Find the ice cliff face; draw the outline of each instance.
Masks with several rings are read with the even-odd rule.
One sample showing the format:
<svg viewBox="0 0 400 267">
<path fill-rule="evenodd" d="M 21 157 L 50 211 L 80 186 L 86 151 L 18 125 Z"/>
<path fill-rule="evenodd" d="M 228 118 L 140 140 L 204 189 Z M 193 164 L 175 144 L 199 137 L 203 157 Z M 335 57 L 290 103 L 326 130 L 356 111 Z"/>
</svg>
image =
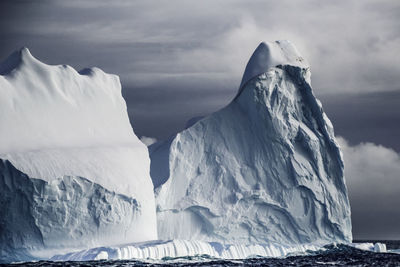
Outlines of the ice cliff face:
<svg viewBox="0 0 400 267">
<path fill-rule="evenodd" d="M 147 148 L 138 139 L 132 129 L 127 115 L 126 106 L 121 94 L 121 85 L 117 76 L 108 74 L 96 68 L 86 69 L 78 73 L 69 66 L 49 66 L 37 60 L 25 48 L 16 52 L 0 65 L 0 261 L 29 259 L 33 256 L 44 257 L 51 256 L 55 253 L 99 246 L 151 240 L 157 239 L 155 205 L 152 182 L 149 173 L 150 164 Z"/>
<path fill-rule="evenodd" d="M 189 123 L 188 128 L 164 142 L 150 146 L 151 172 L 156 194 L 159 239 L 188 239 L 243 244 L 276 242 L 282 244 L 296 244 L 314 242 L 351 241 L 350 208 L 343 173 L 343 164 L 341 152 L 335 140 L 332 124 L 323 111 L 320 103 L 313 95 L 310 83 L 310 71 L 307 63 L 299 54 L 293 45 L 286 41 L 262 43 L 255 51 L 246 68 L 238 94 L 228 106 L 208 116 Z"/>
</svg>

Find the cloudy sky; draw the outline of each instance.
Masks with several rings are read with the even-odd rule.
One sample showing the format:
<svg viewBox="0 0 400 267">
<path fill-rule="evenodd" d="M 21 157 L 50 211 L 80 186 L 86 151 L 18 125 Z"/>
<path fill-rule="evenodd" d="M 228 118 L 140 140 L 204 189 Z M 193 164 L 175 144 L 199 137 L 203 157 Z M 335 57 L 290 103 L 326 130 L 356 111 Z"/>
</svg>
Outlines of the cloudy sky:
<svg viewBox="0 0 400 267">
<path fill-rule="evenodd" d="M 400 2 L 380 0 L 296 1 L 151 1 L 36 1 L 2 0 L 0 4 L 0 59 L 4 59 L 17 48 L 27 46 L 35 57 L 49 64 L 68 64 L 77 69 L 93 66 L 99 67 L 108 72 L 120 75 L 131 121 L 137 135 L 163 139 L 181 129 L 190 117 L 211 113 L 226 105 L 236 94 L 246 62 L 259 43 L 264 40 L 290 39 L 311 64 L 313 91 L 322 102 L 325 110 L 333 122 L 337 136 L 341 136 L 341 142 L 345 155 L 347 179 L 352 203 L 354 234 L 356 238 L 400 238 L 399 222 L 400 218 L 400 140 Z"/>
</svg>

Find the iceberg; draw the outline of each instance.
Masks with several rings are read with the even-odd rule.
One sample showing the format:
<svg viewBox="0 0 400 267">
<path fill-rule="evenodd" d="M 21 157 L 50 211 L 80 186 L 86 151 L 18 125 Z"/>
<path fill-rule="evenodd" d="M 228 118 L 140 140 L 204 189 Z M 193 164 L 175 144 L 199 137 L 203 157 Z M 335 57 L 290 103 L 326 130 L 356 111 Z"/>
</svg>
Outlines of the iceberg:
<svg viewBox="0 0 400 267">
<path fill-rule="evenodd" d="M 78 72 L 68 65 L 50 66 L 45 64 L 33 57 L 26 47 L 14 53 L 0 65 L 0 261 L 27 260 L 38 258 L 48 258 L 57 253 L 132 242 L 140 242 L 157 239 L 156 214 L 152 180 L 149 175 L 150 161 L 147 148 L 135 135 L 129 121 L 126 104 L 121 94 L 121 86 L 118 76 L 105 73 L 97 68 L 85 69 Z"/>
<path fill-rule="evenodd" d="M 155 188 L 159 239 L 166 240 L 182 239 L 245 245 L 275 243 L 285 246 L 305 244 L 323 244 L 335 242 L 352 242 L 350 208 L 343 171 L 344 167 L 341 151 L 335 139 L 332 125 L 312 91 L 309 64 L 289 41 L 264 42 L 259 45 L 247 64 L 237 95 L 226 107 L 208 116 L 196 118 L 188 122 L 186 129 L 165 141 L 156 143 L 149 147 L 151 162 L 151 175 Z"/>
<path fill-rule="evenodd" d="M 26 48 L 16 51 L 0 65 L 0 262 L 20 261 L 37 259 L 68 260 L 160 259 L 207 255 L 212 258 L 238 259 L 257 256 L 280 257 L 324 249 L 324 244 L 351 243 L 351 229 L 350 208 L 344 176 L 342 155 L 334 134 L 332 125 L 312 91 L 310 66 L 290 41 L 262 42 L 251 57 L 246 67 L 236 96 L 226 107 L 210 115 L 197 117 L 188 121 L 184 130 L 161 142 L 147 137 L 137 138 L 130 124 L 118 76 L 106 73 L 95 67 L 78 72 L 66 65 L 49 66 L 34 58 Z M 354 247 L 380 252 L 387 251 L 384 244 L 355 244 Z"/>
</svg>

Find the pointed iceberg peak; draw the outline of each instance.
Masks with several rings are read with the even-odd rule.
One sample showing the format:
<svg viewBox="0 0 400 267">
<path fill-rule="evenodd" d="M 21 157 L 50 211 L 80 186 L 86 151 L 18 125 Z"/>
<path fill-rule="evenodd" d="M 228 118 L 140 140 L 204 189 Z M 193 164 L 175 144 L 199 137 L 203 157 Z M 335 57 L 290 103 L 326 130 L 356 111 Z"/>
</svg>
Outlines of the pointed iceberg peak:
<svg viewBox="0 0 400 267">
<path fill-rule="evenodd" d="M 32 61 L 32 60 L 37 61 L 32 55 L 27 47 L 22 47 L 22 48 L 15 51 L 7 58 L 2 62 L 0 62 L 0 75 L 6 75 L 10 73 L 13 70 L 20 66 L 23 62 Z"/>
<path fill-rule="evenodd" d="M 21 48 L 14 51 L 9 57 L 9 58 L 22 59 L 26 59 L 31 58 L 33 57 L 28 48 L 26 47 L 21 47 Z"/>
<path fill-rule="evenodd" d="M 250 80 L 256 76 L 261 74 L 267 72 L 269 68 L 274 67 L 280 65 L 289 65 L 298 66 L 304 68 L 310 67 L 307 62 L 300 54 L 292 43 L 286 40 L 270 42 L 262 42 L 256 49 L 248 62 L 240 85 L 240 89 Z"/>
<path fill-rule="evenodd" d="M 26 58 L 33 58 L 33 57 L 30 51 L 27 47 L 23 47 L 19 50 L 21 57 L 21 58 L 25 59 Z"/>
</svg>

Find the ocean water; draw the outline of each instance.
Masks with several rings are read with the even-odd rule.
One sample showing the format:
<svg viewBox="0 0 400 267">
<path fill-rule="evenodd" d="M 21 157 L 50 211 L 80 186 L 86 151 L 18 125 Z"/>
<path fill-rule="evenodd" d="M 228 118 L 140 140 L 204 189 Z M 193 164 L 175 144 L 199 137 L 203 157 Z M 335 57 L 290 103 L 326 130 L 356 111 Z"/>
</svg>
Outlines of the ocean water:
<svg viewBox="0 0 400 267">
<path fill-rule="evenodd" d="M 308 252 L 307 255 L 288 256 L 284 258 L 271 258 L 259 257 L 237 260 L 228 260 L 214 259 L 207 256 L 186 257 L 174 258 L 165 258 L 161 260 L 154 261 L 150 260 L 146 261 L 127 260 L 105 261 L 66 262 L 56 262 L 44 261 L 17 263 L 0 266 L 85 266 L 89 267 L 96 266 L 400 266 L 400 254 L 394 253 L 378 253 L 360 250 L 346 245 L 328 245 L 325 249 L 320 251 Z M 400 241 L 383 241 L 372 240 L 368 241 L 364 240 L 358 242 L 379 242 L 387 244 L 387 250 L 400 250 Z"/>
</svg>

